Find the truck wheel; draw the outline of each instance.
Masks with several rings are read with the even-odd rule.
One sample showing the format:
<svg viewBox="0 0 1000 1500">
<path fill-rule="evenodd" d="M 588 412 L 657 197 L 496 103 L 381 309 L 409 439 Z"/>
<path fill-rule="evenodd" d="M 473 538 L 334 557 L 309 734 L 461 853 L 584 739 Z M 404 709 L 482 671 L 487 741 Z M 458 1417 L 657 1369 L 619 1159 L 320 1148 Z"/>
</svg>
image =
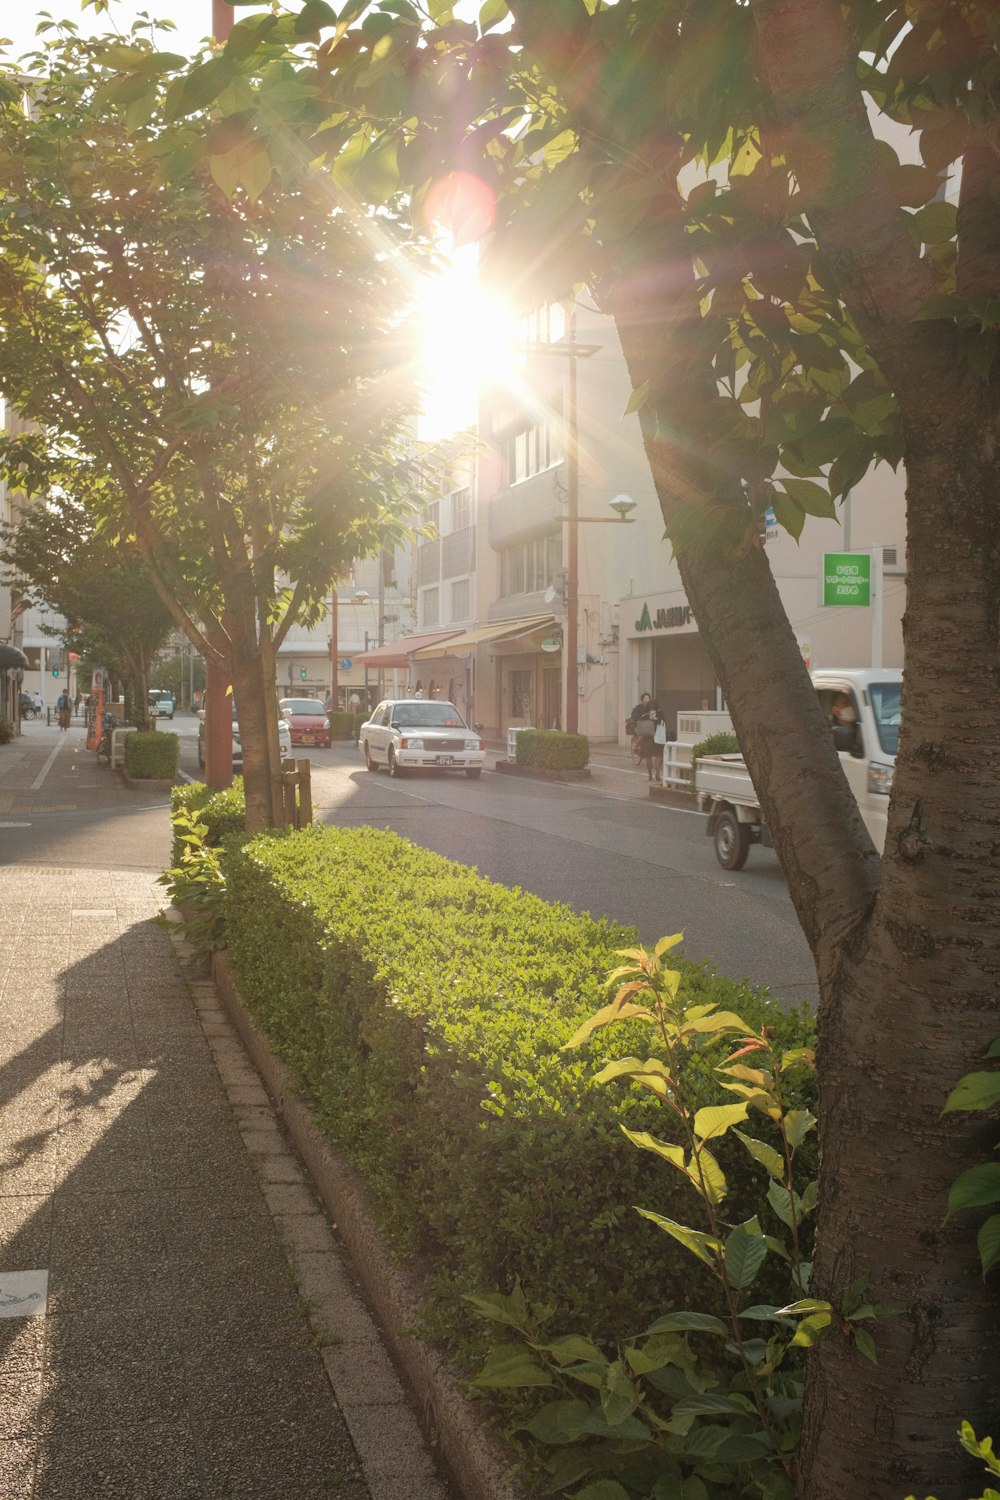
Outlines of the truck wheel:
<svg viewBox="0 0 1000 1500">
<path fill-rule="evenodd" d="M 719 814 L 716 824 L 714 839 L 717 858 L 723 868 L 734 871 L 742 869 L 746 861 L 751 841 L 749 827 L 739 821 L 733 811 L 727 810 Z"/>
</svg>

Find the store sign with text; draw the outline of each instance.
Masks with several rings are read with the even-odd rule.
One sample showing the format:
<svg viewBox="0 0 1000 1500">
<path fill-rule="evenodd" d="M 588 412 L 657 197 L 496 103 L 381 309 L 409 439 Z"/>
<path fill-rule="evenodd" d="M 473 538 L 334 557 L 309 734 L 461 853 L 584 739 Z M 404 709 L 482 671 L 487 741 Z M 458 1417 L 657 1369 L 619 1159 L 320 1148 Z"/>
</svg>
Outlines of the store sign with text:
<svg viewBox="0 0 1000 1500">
<path fill-rule="evenodd" d="M 690 604 L 658 608 L 655 615 L 651 615 L 648 604 L 644 603 L 640 616 L 635 623 L 635 630 L 641 632 L 682 627 L 695 622 Z"/>
</svg>

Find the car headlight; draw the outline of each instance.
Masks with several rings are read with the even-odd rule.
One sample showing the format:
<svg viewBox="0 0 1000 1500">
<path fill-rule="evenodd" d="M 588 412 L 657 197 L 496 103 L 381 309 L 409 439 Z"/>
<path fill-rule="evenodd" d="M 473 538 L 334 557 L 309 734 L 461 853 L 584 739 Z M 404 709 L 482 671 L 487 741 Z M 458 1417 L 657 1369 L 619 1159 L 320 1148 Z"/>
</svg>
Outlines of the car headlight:
<svg viewBox="0 0 1000 1500">
<path fill-rule="evenodd" d="M 892 787 L 894 774 L 894 766 L 873 761 L 869 761 L 868 768 L 867 790 L 871 793 L 889 795 Z"/>
<path fill-rule="evenodd" d="M 327 718 L 322 721 L 322 728 L 326 730 L 330 729 L 330 720 Z"/>
<path fill-rule="evenodd" d="M 465 744 L 465 751 L 476 751 L 483 747 L 478 739 L 466 739 Z"/>
<path fill-rule="evenodd" d="M 423 739 L 419 737 L 406 737 L 400 739 L 400 749 L 406 749 L 423 750 L 424 746 Z"/>
</svg>

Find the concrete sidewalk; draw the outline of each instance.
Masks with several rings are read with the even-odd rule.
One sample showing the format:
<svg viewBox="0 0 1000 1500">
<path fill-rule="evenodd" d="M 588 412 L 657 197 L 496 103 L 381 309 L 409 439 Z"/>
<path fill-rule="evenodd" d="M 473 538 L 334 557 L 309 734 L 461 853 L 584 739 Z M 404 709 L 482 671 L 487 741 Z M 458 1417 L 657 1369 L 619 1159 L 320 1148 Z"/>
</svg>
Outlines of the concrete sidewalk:
<svg viewBox="0 0 1000 1500">
<path fill-rule="evenodd" d="M 5 1500 L 421 1500 L 450 1497 L 335 1239 L 275 1119 L 267 1094 L 218 1007 L 213 984 L 188 965 L 180 936 L 156 919 L 167 899 L 150 872 L 0 864 L 0 1495 Z M 57 732 L 41 726 L 18 745 L 0 748 L 1 829 L 40 798 L 142 803 L 104 768 L 88 767 L 65 742 L 36 787 Z"/>
</svg>

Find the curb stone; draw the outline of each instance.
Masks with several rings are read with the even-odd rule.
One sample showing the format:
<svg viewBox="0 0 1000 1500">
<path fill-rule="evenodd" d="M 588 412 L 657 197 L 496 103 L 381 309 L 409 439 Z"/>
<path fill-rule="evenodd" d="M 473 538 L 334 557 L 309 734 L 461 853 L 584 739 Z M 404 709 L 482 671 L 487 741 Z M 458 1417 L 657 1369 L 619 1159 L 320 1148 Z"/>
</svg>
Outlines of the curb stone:
<svg viewBox="0 0 1000 1500">
<path fill-rule="evenodd" d="M 498 759 L 493 769 L 500 774 L 511 775 L 543 780 L 569 783 L 590 779 L 592 774 L 590 768 L 564 769 L 524 766 L 510 760 Z"/>
<path fill-rule="evenodd" d="M 272 1097 L 283 1122 L 308 1171 L 317 1192 L 346 1247 L 366 1295 L 378 1317 L 382 1333 L 416 1397 L 425 1428 L 468 1500 L 525 1500 L 510 1474 L 518 1459 L 479 1418 L 443 1355 L 429 1344 L 402 1331 L 418 1325 L 420 1300 L 418 1284 L 389 1257 L 366 1203 L 363 1184 L 358 1174 L 317 1128 L 286 1064 L 272 1052 L 270 1042 L 245 1009 L 227 953 L 217 951 L 212 958 L 212 974 L 223 1006 Z M 343 1363 L 334 1349 L 324 1356 L 330 1374 Z"/>
</svg>

